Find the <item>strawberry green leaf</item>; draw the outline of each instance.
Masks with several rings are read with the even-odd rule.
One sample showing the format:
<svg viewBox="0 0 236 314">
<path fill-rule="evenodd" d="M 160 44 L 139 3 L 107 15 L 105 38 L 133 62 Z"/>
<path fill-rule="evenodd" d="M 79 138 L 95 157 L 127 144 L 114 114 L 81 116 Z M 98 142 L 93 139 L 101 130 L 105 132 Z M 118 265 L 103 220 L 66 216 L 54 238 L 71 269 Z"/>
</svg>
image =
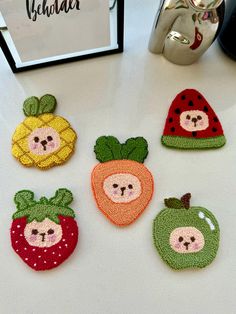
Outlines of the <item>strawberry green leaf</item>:
<svg viewBox="0 0 236 314">
<path fill-rule="evenodd" d="M 94 148 L 94 151 L 96 155 L 97 160 L 99 160 L 101 162 L 105 162 L 113 160 L 120 160 L 122 159 L 121 150 L 121 145 L 119 141 L 115 137 L 111 136 L 103 136 L 99 138 L 98 138 L 96 142 L 96 144 Z"/>
<path fill-rule="evenodd" d="M 165 199 L 164 202 L 166 207 L 169 208 L 180 209 L 184 208 L 184 206 L 181 200 L 180 200 L 176 198 L 167 198 L 169 199 Z"/>
<path fill-rule="evenodd" d="M 36 203 L 34 199 L 34 193 L 31 191 L 27 190 L 24 190 L 20 191 L 15 194 L 14 201 L 16 205 L 18 211 L 21 211 L 26 209 L 32 206 Z"/>
<path fill-rule="evenodd" d="M 52 113 L 54 112 L 56 108 L 57 102 L 56 98 L 53 95 L 47 94 L 43 96 L 42 96 L 39 102 L 39 109 L 38 114 Z"/>
<path fill-rule="evenodd" d="M 50 199 L 49 202 L 51 204 L 59 206 L 67 206 L 72 203 L 73 199 L 73 195 L 69 190 L 65 189 L 60 189 L 56 191 L 55 196 Z"/>
<path fill-rule="evenodd" d="M 123 159 L 132 160 L 142 163 L 143 163 L 146 158 L 148 154 L 148 144 L 146 140 L 142 137 L 138 137 L 136 138 L 131 138 L 126 141 L 125 144 L 122 144 L 122 155 Z"/>
<path fill-rule="evenodd" d="M 13 217 L 12 215 L 13 220 L 22 218 L 29 217 L 31 213 L 31 210 L 30 209 L 26 209 L 24 210 L 18 211 L 13 214 Z"/>
<path fill-rule="evenodd" d="M 24 101 L 23 108 L 23 109 L 25 116 L 29 117 L 30 116 L 37 116 L 39 111 L 39 99 L 37 97 L 33 96 L 28 98 Z"/>
</svg>

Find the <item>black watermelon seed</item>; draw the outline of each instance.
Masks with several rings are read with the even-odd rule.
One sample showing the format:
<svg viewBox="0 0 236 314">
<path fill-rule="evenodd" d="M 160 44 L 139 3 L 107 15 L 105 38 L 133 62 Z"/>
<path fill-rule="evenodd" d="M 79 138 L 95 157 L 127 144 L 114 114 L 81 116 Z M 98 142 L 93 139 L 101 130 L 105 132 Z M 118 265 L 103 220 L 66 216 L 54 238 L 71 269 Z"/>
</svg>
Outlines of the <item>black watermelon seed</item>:
<svg viewBox="0 0 236 314">
<path fill-rule="evenodd" d="M 192 107 L 193 105 L 194 107 L 194 104 L 192 100 L 190 100 L 188 104 L 188 105 Z"/>
<path fill-rule="evenodd" d="M 175 132 L 175 127 L 172 127 L 171 130 L 171 132 Z"/>
<path fill-rule="evenodd" d="M 178 108 L 176 108 L 175 111 L 176 114 L 180 114 L 181 112 L 182 111 Z"/>
<path fill-rule="evenodd" d="M 201 100 L 202 98 L 202 96 L 200 95 L 198 95 L 198 99 Z"/>
<path fill-rule="evenodd" d="M 212 130 L 213 132 L 217 132 L 217 128 L 213 127 Z"/>
<path fill-rule="evenodd" d="M 212 120 L 214 120 L 214 122 L 219 122 L 218 118 L 216 117 Z"/>
<path fill-rule="evenodd" d="M 169 123 L 172 123 L 173 122 L 173 118 L 169 118 Z"/>
<path fill-rule="evenodd" d="M 185 94 L 184 96 L 183 94 L 181 97 L 182 100 L 185 100 L 186 98 Z"/>
<path fill-rule="evenodd" d="M 208 107 L 206 106 L 204 106 L 203 110 L 205 111 L 203 112 L 208 112 Z"/>
<path fill-rule="evenodd" d="M 192 134 L 193 137 L 196 137 L 197 136 L 197 132 L 195 131 L 193 131 Z"/>
</svg>

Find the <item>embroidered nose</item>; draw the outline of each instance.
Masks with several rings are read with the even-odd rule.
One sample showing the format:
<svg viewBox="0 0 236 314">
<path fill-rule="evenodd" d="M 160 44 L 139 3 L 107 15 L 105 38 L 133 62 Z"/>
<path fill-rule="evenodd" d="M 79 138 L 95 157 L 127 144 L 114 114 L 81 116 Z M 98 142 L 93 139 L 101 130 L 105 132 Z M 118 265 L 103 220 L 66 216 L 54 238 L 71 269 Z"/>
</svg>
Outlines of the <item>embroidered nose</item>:
<svg viewBox="0 0 236 314">
<path fill-rule="evenodd" d="M 192 122 L 193 122 L 195 127 L 196 127 L 198 119 L 197 121 L 197 118 L 192 118 Z"/>
<path fill-rule="evenodd" d="M 186 248 L 187 251 L 188 249 L 188 245 L 189 247 L 190 242 L 185 242 L 184 245 Z"/>
<path fill-rule="evenodd" d="M 44 150 L 46 150 L 47 141 L 46 140 L 42 140 L 44 141 L 41 141 L 41 145 L 42 145 Z"/>
<path fill-rule="evenodd" d="M 46 241 L 45 240 L 45 237 L 46 233 L 40 233 L 40 234 L 42 237 L 42 242 Z"/>
<path fill-rule="evenodd" d="M 121 187 L 121 193 L 122 191 L 121 196 L 125 195 L 124 194 L 125 189 L 126 191 L 126 187 Z"/>
</svg>

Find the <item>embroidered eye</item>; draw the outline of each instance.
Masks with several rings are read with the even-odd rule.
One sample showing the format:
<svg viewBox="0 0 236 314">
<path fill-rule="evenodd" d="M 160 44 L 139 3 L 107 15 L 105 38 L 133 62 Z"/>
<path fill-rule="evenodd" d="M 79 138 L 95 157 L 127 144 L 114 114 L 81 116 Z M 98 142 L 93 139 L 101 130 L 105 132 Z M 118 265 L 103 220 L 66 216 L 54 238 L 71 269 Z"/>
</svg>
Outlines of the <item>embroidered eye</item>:
<svg viewBox="0 0 236 314">
<path fill-rule="evenodd" d="M 49 235 L 54 234 L 54 230 L 53 229 L 49 229 L 48 232 Z"/>
<path fill-rule="evenodd" d="M 52 136 L 48 136 L 47 139 L 48 141 L 52 141 L 53 140 Z"/>
<path fill-rule="evenodd" d="M 179 242 L 182 242 L 184 240 L 182 236 L 179 237 Z"/>
<path fill-rule="evenodd" d="M 190 238 L 193 243 L 195 241 L 195 237 L 192 237 Z"/>
<path fill-rule="evenodd" d="M 191 118 L 190 115 L 187 115 L 186 118 L 188 120 L 192 119 Z"/>
<path fill-rule="evenodd" d="M 197 116 L 198 121 L 199 120 L 202 120 L 202 117 L 201 116 Z"/>
<path fill-rule="evenodd" d="M 118 186 L 118 184 L 113 184 L 113 188 L 117 188 Z"/>
<path fill-rule="evenodd" d="M 39 141 L 39 137 L 34 137 L 34 140 L 37 144 Z"/>
<path fill-rule="evenodd" d="M 129 189 L 133 189 L 133 185 L 131 184 L 129 184 L 128 187 Z"/>
<path fill-rule="evenodd" d="M 38 234 L 38 230 L 36 229 L 32 229 L 32 235 L 37 235 Z"/>
</svg>

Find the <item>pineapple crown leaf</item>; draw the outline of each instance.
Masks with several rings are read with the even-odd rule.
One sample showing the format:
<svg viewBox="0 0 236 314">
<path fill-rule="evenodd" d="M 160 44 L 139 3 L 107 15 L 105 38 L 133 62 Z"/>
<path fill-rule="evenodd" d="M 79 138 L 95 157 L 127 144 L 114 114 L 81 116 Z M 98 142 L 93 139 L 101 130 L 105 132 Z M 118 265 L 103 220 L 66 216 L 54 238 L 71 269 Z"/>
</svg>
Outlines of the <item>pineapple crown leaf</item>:
<svg viewBox="0 0 236 314">
<path fill-rule="evenodd" d="M 69 190 L 65 189 L 60 189 L 56 191 L 55 196 L 50 199 L 48 199 L 45 197 L 40 198 L 38 202 L 34 200 L 34 193 L 30 191 L 26 190 L 18 192 L 15 196 L 15 202 L 17 206 L 17 211 L 13 215 L 13 220 L 26 217 L 27 219 L 27 224 L 35 220 L 38 222 L 42 222 L 46 217 L 58 224 L 60 223 L 59 216 L 70 217 L 75 218 L 75 214 L 73 209 L 69 208 L 68 205 L 72 202 L 73 198 L 72 194 Z"/>
<path fill-rule="evenodd" d="M 189 209 L 190 207 L 190 201 L 191 195 L 189 192 L 181 197 L 181 199 L 175 198 L 169 198 L 164 200 L 165 205 L 167 208 L 182 209 Z"/>
<path fill-rule="evenodd" d="M 103 163 L 108 161 L 115 160 L 131 160 L 143 163 L 146 158 L 148 154 L 148 144 L 146 140 L 142 137 L 130 138 L 125 143 L 121 144 L 118 139 L 112 136 L 102 136 L 98 138 L 94 147 L 94 151 L 96 155 L 97 160 Z"/>
<path fill-rule="evenodd" d="M 52 113 L 55 111 L 57 103 L 56 99 L 53 95 L 47 94 L 43 96 L 40 99 L 34 96 L 32 96 L 28 98 L 24 101 L 23 108 L 24 113 L 27 117 L 32 116 L 36 116 L 36 117 L 42 114 L 48 113 Z"/>
</svg>

